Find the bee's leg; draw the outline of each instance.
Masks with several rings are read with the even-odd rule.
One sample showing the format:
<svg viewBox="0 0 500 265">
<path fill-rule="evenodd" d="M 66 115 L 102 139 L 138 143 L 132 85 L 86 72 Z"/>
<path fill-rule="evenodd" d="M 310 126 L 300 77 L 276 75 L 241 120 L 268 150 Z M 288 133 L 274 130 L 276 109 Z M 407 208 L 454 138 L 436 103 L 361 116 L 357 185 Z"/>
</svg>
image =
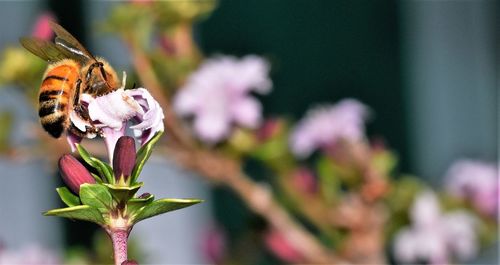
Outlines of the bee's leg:
<svg viewBox="0 0 500 265">
<path fill-rule="evenodd" d="M 81 85 L 82 81 L 81 79 L 78 79 L 76 83 L 76 87 L 75 94 L 73 102 L 73 106 L 75 106 L 79 105 L 79 101 Z"/>
</svg>

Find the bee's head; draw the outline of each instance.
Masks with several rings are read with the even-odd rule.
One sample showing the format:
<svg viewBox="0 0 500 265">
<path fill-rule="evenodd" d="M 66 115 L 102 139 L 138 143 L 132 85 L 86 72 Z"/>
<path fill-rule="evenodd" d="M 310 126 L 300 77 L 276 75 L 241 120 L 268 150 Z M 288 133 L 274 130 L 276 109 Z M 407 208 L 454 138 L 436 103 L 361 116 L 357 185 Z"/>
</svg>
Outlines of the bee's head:
<svg viewBox="0 0 500 265">
<path fill-rule="evenodd" d="M 121 83 L 115 71 L 108 62 L 101 58 L 97 58 L 95 62 L 89 64 L 82 69 L 82 74 L 84 78 L 84 88 L 83 92 L 97 96 L 105 94 L 120 87 Z"/>
</svg>

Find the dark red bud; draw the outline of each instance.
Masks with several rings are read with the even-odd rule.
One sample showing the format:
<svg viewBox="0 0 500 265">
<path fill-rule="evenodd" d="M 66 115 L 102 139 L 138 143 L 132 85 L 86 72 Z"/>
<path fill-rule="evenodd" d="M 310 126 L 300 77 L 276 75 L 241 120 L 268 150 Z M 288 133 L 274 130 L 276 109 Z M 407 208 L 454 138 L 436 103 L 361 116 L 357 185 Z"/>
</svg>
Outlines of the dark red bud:
<svg viewBox="0 0 500 265">
<path fill-rule="evenodd" d="M 262 126 L 257 132 L 257 136 L 259 140 L 264 141 L 277 135 L 282 128 L 283 125 L 281 120 L 273 118 L 266 120 Z"/>
<path fill-rule="evenodd" d="M 66 154 L 61 157 L 59 161 L 59 166 L 62 177 L 63 180 L 70 190 L 79 195 L 80 185 L 86 183 L 96 183 L 95 179 L 92 176 L 89 172 L 77 159 L 70 155 Z"/>
<path fill-rule="evenodd" d="M 136 156 L 135 139 L 129 136 L 123 136 L 118 139 L 114 150 L 113 163 L 113 168 L 116 180 L 119 180 L 121 176 L 124 176 L 124 181 L 130 176 L 135 165 Z"/>
</svg>

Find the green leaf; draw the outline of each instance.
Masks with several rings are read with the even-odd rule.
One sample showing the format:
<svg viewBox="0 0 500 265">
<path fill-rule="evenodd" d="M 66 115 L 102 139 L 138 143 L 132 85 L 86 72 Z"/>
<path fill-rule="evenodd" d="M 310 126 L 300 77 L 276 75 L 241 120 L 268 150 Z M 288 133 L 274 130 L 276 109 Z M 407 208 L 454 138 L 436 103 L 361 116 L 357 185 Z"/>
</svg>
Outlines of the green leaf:
<svg viewBox="0 0 500 265">
<path fill-rule="evenodd" d="M 107 187 L 109 191 L 114 198 L 119 201 L 125 201 L 125 202 L 132 198 L 139 189 L 143 186 L 143 182 L 139 182 L 134 185 L 130 186 L 121 186 L 110 184 L 102 184 Z"/>
<path fill-rule="evenodd" d="M 56 188 L 56 190 L 59 195 L 61 199 L 66 205 L 70 207 L 75 206 L 81 205 L 79 197 L 75 195 L 66 187 L 58 187 L 60 188 Z"/>
<path fill-rule="evenodd" d="M 104 178 L 108 183 L 114 183 L 115 181 L 112 168 L 110 165 L 90 155 L 87 150 L 84 149 L 80 144 L 76 144 L 77 149 L 80 155 L 84 160 L 86 163 L 93 167 L 98 171 L 100 176 Z"/>
<path fill-rule="evenodd" d="M 131 181 L 133 185 L 136 181 L 141 172 L 144 165 L 147 161 L 152 153 L 152 149 L 155 144 L 163 133 L 163 131 L 159 131 L 146 143 L 138 150 L 136 159 L 136 163 L 130 177 Z"/>
<path fill-rule="evenodd" d="M 80 198 L 83 204 L 91 206 L 100 210 L 103 212 L 109 209 L 113 206 L 113 201 L 112 196 L 106 187 L 100 184 L 89 184 L 87 183 L 80 186 Z"/>
<path fill-rule="evenodd" d="M 149 195 L 143 198 L 134 198 L 130 199 L 127 203 L 127 211 L 131 216 L 135 216 L 137 211 L 141 208 L 153 202 L 154 198 L 154 195 L 150 194 Z"/>
<path fill-rule="evenodd" d="M 160 199 L 149 204 L 142 208 L 133 218 L 133 222 L 136 223 L 140 221 L 157 215 L 187 207 L 199 203 L 203 200 L 195 199 Z"/>
<path fill-rule="evenodd" d="M 93 222 L 101 225 L 105 224 L 105 220 L 101 214 L 98 210 L 90 206 L 86 205 L 81 205 L 77 206 L 50 210 L 44 213 L 45 216 L 56 216 L 73 219 Z"/>
</svg>

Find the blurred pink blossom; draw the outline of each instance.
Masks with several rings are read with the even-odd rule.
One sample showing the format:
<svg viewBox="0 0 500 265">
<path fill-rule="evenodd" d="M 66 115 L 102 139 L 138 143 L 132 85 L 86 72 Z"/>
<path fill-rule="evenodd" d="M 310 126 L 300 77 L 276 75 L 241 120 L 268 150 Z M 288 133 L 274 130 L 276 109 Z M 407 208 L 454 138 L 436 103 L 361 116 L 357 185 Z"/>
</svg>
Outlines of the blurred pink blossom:
<svg viewBox="0 0 500 265">
<path fill-rule="evenodd" d="M 469 160 L 464 160 L 456 161 L 448 170 L 445 177 L 445 185 L 448 192 L 458 197 L 470 200 L 476 209 L 488 215 L 496 216 L 498 209 L 499 193 L 498 170 L 495 165 L 479 161 Z"/>
<path fill-rule="evenodd" d="M 474 216 L 464 211 L 460 210 L 442 214 L 438 200 L 434 192 L 428 190 L 419 194 L 415 200 L 410 212 L 411 226 L 401 229 L 396 236 L 394 242 L 394 252 L 396 260 L 403 263 L 415 263 L 424 261 L 430 264 L 447 264 L 452 256 L 462 260 L 466 260 L 476 256 L 478 249 L 478 243 L 476 237 L 476 220 Z"/>
<path fill-rule="evenodd" d="M 281 233 L 275 229 L 271 229 L 265 234 L 264 239 L 265 244 L 270 251 L 275 255 L 284 261 L 290 263 L 298 263 L 304 260 L 303 259 L 302 255 L 295 249 L 293 247 Z"/>
<path fill-rule="evenodd" d="M 49 22 L 51 21 L 55 21 L 55 17 L 50 13 L 47 12 L 40 15 L 39 15 L 34 25 L 33 31 L 32 32 L 32 36 L 43 40 L 50 40 L 53 36 L 54 34 L 50 26 Z"/>
<path fill-rule="evenodd" d="M 222 229 L 216 226 L 209 229 L 204 238 L 202 248 L 205 255 L 209 262 L 216 264 L 222 263 L 225 254 L 226 248 L 226 240 L 225 235 Z"/>
<path fill-rule="evenodd" d="M 257 56 L 251 55 L 239 59 L 229 56 L 222 56 L 206 60 L 195 73 L 190 76 L 185 85 L 178 93 L 174 100 L 174 109 L 181 115 L 194 117 L 194 131 L 199 138 L 210 143 L 215 143 L 225 138 L 230 134 L 232 123 L 249 128 L 255 128 L 260 124 L 262 107 L 259 101 L 250 95 L 251 91 L 262 94 L 268 93 L 271 89 L 271 81 L 268 76 L 269 64 L 263 59 Z"/>
<path fill-rule="evenodd" d="M 364 139 L 364 124 L 369 114 L 368 108 L 360 102 L 354 99 L 345 99 L 334 105 L 326 105 L 320 106 L 308 111 L 305 117 L 294 128 L 290 138 L 290 144 L 292 152 L 299 157 L 304 158 L 308 156 L 317 149 L 327 147 L 333 145 L 340 140 L 355 141 Z"/>
<path fill-rule="evenodd" d="M 0 265 L 47 265 L 52 264 L 54 265 L 59 264 L 63 264 L 61 260 L 58 255 L 54 252 L 43 248 L 37 245 L 31 245 L 29 246 L 25 246 L 19 249 L 8 249 L 2 248 L 0 251 Z"/>
</svg>

